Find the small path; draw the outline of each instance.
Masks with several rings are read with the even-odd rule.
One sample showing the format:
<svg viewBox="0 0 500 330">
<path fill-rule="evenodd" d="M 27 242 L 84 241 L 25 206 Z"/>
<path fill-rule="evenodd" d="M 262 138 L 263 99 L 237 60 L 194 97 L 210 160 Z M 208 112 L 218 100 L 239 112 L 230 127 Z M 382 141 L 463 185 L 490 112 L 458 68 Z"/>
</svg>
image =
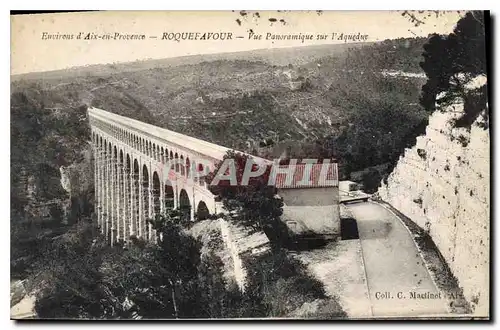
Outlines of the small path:
<svg viewBox="0 0 500 330">
<path fill-rule="evenodd" d="M 34 318 L 36 315 L 35 310 L 34 312 L 35 307 L 36 297 L 27 295 L 18 303 L 12 307 L 11 306 L 10 313 L 10 318 L 15 320 L 29 318 Z"/>
<path fill-rule="evenodd" d="M 447 314 L 446 297 L 430 298 L 430 296 L 438 297 L 439 293 L 419 253 L 411 236 L 400 220 L 392 213 L 379 204 L 368 202 L 347 205 L 357 222 L 365 267 L 369 293 L 373 316 L 418 316 L 442 314 Z M 423 295 L 419 298 L 412 298 L 414 294 Z"/>
</svg>

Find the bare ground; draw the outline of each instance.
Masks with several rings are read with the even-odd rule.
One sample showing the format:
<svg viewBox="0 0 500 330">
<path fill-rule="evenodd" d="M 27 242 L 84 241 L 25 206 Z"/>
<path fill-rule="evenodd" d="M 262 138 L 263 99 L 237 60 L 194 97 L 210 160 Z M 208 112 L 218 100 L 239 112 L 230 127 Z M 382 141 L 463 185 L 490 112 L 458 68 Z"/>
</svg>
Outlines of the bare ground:
<svg viewBox="0 0 500 330">
<path fill-rule="evenodd" d="M 337 299 L 347 314 L 349 318 L 359 318 L 371 316 L 371 310 L 364 269 L 361 253 L 361 246 L 358 239 L 332 242 L 322 248 L 308 251 L 293 252 L 294 256 L 307 266 L 310 273 L 324 284 L 325 291 L 329 297 Z"/>
</svg>

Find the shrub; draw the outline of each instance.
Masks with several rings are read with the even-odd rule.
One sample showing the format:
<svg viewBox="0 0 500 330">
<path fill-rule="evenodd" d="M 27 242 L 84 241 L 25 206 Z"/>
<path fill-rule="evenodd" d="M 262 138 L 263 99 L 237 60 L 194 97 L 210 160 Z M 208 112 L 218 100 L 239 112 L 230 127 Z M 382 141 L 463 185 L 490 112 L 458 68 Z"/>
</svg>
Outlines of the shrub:
<svg viewBox="0 0 500 330">
<path fill-rule="evenodd" d="M 363 174 L 362 178 L 362 182 L 364 187 L 365 192 L 369 193 L 373 193 L 376 192 L 379 186 L 382 179 L 382 177 L 381 173 L 377 170 L 373 168 L 370 168 L 367 172 Z"/>
<path fill-rule="evenodd" d="M 264 254 L 256 258 L 244 258 L 245 267 L 248 271 L 248 281 L 245 288 L 245 294 L 252 299 L 246 302 L 252 305 L 247 309 L 253 311 L 253 317 L 285 317 L 290 315 L 294 311 L 304 304 L 311 302 L 317 299 L 327 299 L 325 291 L 322 283 L 309 275 L 304 265 L 299 261 L 287 255 L 283 249 L 278 252 Z M 345 316 L 345 313 L 340 307 L 334 311 L 337 317 Z"/>
<path fill-rule="evenodd" d="M 276 187 L 268 185 L 269 178 L 271 171 L 271 166 L 257 164 L 250 156 L 232 151 L 228 151 L 221 162 L 218 163 L 213 171 L 207 175 L 207 182 L 209 182 L 209 190 L 221 200 L 226 210 L 235 215 L 230 219 L 257 230 L 262 230 L 268 237 L 274 249 L 283 246 L 288 238 L 286 228 L 280 220 L 282 213 L 283 201 L 276 194 Z M 234 167 L 237 185 L 233 185 L 227 180 L 221 180 L 217 185 L 212 184 L 214 179 L 224 163 L 225 159 L 234 160 Z M 257 177 L 250 178 L 248 184 L 243 184 L 242 181 L 244 170 L 249 161 L 252 167 L 252 171 L 257 171 L 260 166 L 266 166 L 263 174 Z"/>
<path fill-rule="evenodd" d="M 427 157 L 426 151 L 423 149 L 419 149 L 421 148 L 417 149 L 417 153 L 422 159 L 426 160 L 426 155 Z"/>
<path fill-rule="evenodd" d="M 464 135 L 460 135 L 458 138 L 458 141 L 464 148 L 468 146 L 469 142 L 469 141 Z"/>
</svg>

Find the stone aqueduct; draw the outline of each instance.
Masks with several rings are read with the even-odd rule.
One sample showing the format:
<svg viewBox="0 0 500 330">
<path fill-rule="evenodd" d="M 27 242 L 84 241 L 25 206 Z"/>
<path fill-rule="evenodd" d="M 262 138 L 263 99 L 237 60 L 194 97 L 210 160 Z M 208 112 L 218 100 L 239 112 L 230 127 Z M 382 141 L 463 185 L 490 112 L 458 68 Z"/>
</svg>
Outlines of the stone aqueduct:
<svg viewBox="0 0 500 330">
<path fill-rule="evenodd" d="M 103 233 L 107 234 L 112 243 L 118 240 L 126 240 L 132 235 L 149 239 L 154 239 L 154 232 L 144 219 L 153 217 L 168 207 L 191 206 L 191 220 L 197 212 L 201 219 L 209 214 L 218 212 L 214 197 L 207 189 L 204 180 L 188 177 L 188 169 L 195 164 L 200 171 L 207 165 L 211 171 L 216 161 L 222 158 L 228 149 L 223 147 L 102 110 L 91 107 L 88 111 L 94 150 L 94 166 L 98 223 Z M 178 159 L 183 164 L 176 164 L 174 169 L 164 174 L 164 164 L 171 159 Z"/>
<path fill-rule="evenodd" d="M 216 163 L 221 160 L 229 149 L 224 147 L 129 118 L 91 107 L 88 111 L 95 162 L 94 162 L 97 220 L 99 226 L 111 244 L 121 240 L 126 241 L 133 235 L 150 240 L 155 239 L 155 234 L 150 224 L 146 223 L 146 218 L 153 218 L 167 208 L 177 208 L 190 207 L 190 220 L 206 218 L 210 214 L 222 212 L 222 204 L 215 202 L 215 196 L 209 191 L 206 182 L 201 178 L 191 177 L 189 168 L 206 173 L 214 169 Z M 164 171 L 165 164 L 170 160 L 178 160 L 170 170 Z M 260 158 L 251 156 L 258 162 L 271 162 Z"/>
</svg>

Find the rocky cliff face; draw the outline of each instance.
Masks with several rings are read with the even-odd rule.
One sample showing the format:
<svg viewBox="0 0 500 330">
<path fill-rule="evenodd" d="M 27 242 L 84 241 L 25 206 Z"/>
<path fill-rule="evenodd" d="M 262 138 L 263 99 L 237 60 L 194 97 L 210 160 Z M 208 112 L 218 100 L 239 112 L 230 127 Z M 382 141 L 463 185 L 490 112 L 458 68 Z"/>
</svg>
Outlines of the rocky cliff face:
<svg viewBox="0 0 500 330">
<path fill-rule="evenodd" d="M 68 166 L 62 166 L 59 168 L 61 176 L 61 185 L 66 192 L 71 196 L 85 193 L 89 190 L 93 189 L 94 180 L 93 167 L 92 150 L 90 145 L 83 147 L 81 152 L 83 156 L 81 162 L 75 162 Z"/>
<path fill-rule="evenodd" d="M 428 232 L 440 250 L 464 291 L 464 295 L 479 316 L 488 314 L 489 287 L 490 175 L 490 137 L 489 130 L 480 127 L 482 115 L 470 128 L 455 128 L 452 124 L 453 120 L 463 114 L 463 104 L 459 103 L 451 106 L 443 112 L 437 111 L 431 115 L 425 135 L 418 137 L 415 147 L 406 150 L 392 173 L 378 191 L 380 197 L 403 213 Z"/>
<path fill-rule="evenodd" d="M 81 162 L 76 162 L 66 167 L 62 166 L 60 168 L 60 183 L 62 187 L 69 195 L 69 199 L 62 202 L 66 220 L 70 218 L 74 220 L 83 216 L 88 216 L 93 209 L 92 205 L 94 202 L 93 198 L 94 180 L 92 152 L 90 145 L 88 145 L 82 149 L 83 158 Z"/>
</svg>

